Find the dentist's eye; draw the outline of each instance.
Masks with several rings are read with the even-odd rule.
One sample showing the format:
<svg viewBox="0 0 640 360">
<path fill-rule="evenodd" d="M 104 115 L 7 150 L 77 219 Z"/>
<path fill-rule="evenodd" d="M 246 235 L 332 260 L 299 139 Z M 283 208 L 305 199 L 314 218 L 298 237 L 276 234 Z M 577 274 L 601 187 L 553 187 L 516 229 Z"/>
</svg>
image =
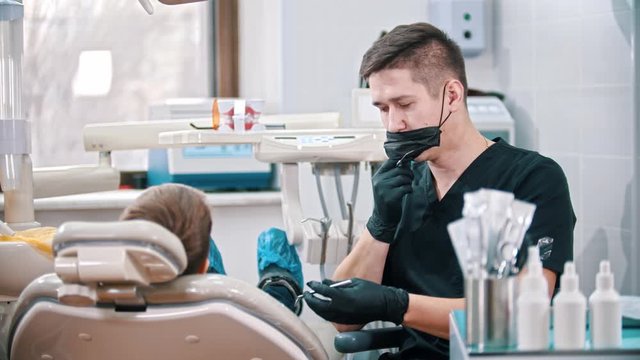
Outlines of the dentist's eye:
<svg viewBox="0 0 640 360">
<path fill-rule="evenodd" d="M 405 109 L 411 106 L 413 104 L 411 103 L 407 103 L 401 104 L 403 103 L 399 104 L 398 104 L 401 108 Z"/>
</svg>

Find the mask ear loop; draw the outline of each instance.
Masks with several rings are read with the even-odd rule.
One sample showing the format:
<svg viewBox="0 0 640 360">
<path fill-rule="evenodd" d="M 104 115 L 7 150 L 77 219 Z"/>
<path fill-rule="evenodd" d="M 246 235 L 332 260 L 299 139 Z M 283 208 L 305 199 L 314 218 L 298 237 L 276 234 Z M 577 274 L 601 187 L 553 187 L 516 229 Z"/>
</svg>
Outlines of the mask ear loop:
<svg viewBox="0 0 640 360">
<path fill-rule="evenodd" d="M 443 90 L 442 101 L 441 105 L 441 109 L 440 120 L 438 128 L 441 128 L 444 124 L 449 118 L 452 113 L 451 110 L 445 119 L 443 121 L 442 118 L 444 109 L 444 105 L 446 92 L 446 87 L 448 83 L 448 82 L 444 84 Z"/>
</svg>

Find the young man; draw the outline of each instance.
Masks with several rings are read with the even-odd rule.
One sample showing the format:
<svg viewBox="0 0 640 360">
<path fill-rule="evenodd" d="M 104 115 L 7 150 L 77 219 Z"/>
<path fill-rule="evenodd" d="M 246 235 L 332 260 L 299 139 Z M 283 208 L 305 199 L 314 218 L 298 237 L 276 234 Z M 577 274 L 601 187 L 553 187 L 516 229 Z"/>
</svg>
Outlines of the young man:
<svg viewBox="0 0 640 360">
<path fill-rule="evenodd" d="M 399 26 L 376 42 L 364 55 L 360 72 L 370 85 L 374 105 L 379 108 L 387 134 L 385 149 L 389 158 L 373 176 L 374 211 L 353 251 L 335 271 L 334 280 L 356 277 L 351 285 L 344 288 L 329 288 L 330 281 L 324 283 L 310 282 L 309 286 L 332 301 L 324 301 L 305 293 L 305 300 L 311 308 L 326 319 L 334 322 L 339 331 L 353 330 L 370 321 L 384 320 L 403 325 L 409 334 L 396 357 L 401 358 L 448 358 L 448 313 L 464 307 L 463 277 L 447 231 L 447 224 L 462 217 L 463 193 L 484 188 L 498 189 L 514 193 L 515 198 L 537 204 L 537 209 L 526 238 L 532 243 L 545 236 L 554 239 L 551 255 L 542 262 L 551 295 L 565 263 L 572 258 L 573 231 L 575 220 L 566 179 L 560 167 L 552 160 L 534 152 L 516 148 L 499 139 L 489 140 L 476 130 L 470 118 L 466 104 L 467 84 L 463 59 L 459 47 L 440 30 L 427 23 Z"/>
<path fill-rule="evenodd" d="M 120 216 L 120 220 L 144 219 L 161 225 L 177 236 L 182 242 L 187 256 L 188 264 L 182 275 L 209 273 L 225 273 L 221 256 L 210 235 L 212 227 L 212 217 L 203 192 L 187 186 L 178 184 L 164 184 L 146 189 Z M 294 247 L 288 244 L 285 232 L 279 229 L 271 228 L 261 233 L 258 238 L 258 265 L 260 280 L 258 287 L 268 293 L 297 314 L 301 312 L 301 302 L 295 302 L 297 295 L 302 293 L 303 281 L 300 262 Z"/>
</svg>

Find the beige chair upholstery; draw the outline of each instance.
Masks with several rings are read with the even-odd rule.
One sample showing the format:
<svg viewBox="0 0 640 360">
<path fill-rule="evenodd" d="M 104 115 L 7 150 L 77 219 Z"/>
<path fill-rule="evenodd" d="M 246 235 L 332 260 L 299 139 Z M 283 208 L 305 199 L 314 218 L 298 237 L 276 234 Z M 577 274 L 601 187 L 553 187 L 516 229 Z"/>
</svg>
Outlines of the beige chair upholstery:
<svg viewBox="0 0 640 360">
<path fill-rule="evenodd" d="M 73 266 L 73 260 L 62 260 L 62 276 L 55 274 L 44 275 L 34 281 L 23 291 L 1 334 L 9 359 L 253 359 L 327 359 L 327 355 L 321 343 L 314 333 L 288 309 L 253 285 L 223 275 L 189 275 L 158 283 L 148 273 L 162 274 L 163 279 L 176 265 L 181 268 L 179 251 L 163 246 L 165 240 L 152 241 L 154 247 L 127 236 L 122 246 L 103 241 L 84 241 L 77 239 L 54 242 L 56 260 L 64 253 L 67 257 L 79 255 L 86 246 L 128 248 L 118 262 L 111 252 L 108 256 L 109 280 L 101 282 L 94 260 L 100 252 L 91 252 Z M 167 244 L 176 243 L 169 235 Z M 166 270 L 158 269 L 161 264 L 167 265 Z M 84 272 L 83 266 L 94 267 Z M 59 245 L 66 242 L 74 247 Z"/>
</svg>

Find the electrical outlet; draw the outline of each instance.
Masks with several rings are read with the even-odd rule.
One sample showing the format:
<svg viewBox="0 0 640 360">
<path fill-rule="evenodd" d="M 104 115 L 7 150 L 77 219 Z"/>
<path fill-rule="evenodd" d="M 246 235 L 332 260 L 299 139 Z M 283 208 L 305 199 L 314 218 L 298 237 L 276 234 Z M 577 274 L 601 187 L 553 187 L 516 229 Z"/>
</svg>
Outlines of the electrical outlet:
<svg viewBox="0 0 640 360">
<path fill-rule="evenodd" d="M 430 0 L 429 5 L 429 21 L 435 26 L 447 33 L 460 47 L 464 56 L 470 57 L 479 55 L 486 47 L 485 14 L 485 0 Z"/>
</svg>

